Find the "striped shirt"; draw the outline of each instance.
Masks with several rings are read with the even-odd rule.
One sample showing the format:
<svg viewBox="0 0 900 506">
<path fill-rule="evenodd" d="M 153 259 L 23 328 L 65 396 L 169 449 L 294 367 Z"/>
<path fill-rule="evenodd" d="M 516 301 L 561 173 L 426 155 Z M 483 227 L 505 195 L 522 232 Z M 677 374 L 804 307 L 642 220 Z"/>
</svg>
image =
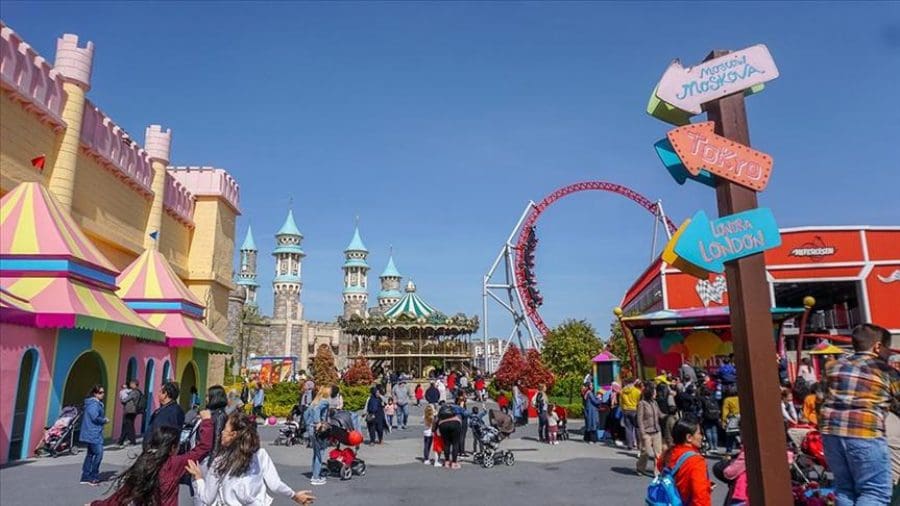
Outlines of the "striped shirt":
<svg viewBox="0 0 900 506">
<path fill-rule="evenodd" d="M 824 434 L 846 437 L 869 438 L 885 437 L 885 418 L 893 402 L 900 401 L 900 374 L 872 352 L 861 352 L 844 359 L 837 360 L 828 365 L 826 374 L 827 380 L 827 391 L 820 417 L 820 431 Z"/>
</svg>

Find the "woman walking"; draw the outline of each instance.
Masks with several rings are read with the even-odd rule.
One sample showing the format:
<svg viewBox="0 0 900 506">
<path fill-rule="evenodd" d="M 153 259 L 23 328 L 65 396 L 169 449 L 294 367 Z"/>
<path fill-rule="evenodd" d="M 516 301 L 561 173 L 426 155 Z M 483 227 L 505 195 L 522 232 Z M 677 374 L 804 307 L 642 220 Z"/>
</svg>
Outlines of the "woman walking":
<svg viewBox="0 0 900 506">
<path fill-rule="evenodd" d="M 599 409 L 601 405 L 601 401 L 592 390 L 590 383 L 585 383 L 582 390 L 583 394 L 583 400 L 584 424 L 583 435 L 585 442 L 592 444 L 596 443 L 599 419 Z"/>
<path fill-rule="evenodd" d="M 377 387 L 373 386 L 370 391 L 370 396 L 366 405 L 366 421 L 369 434 L 369 444 L 383 444 L 385 417 L 384 405 L 378 391 Z"/>
<path fill-rule="evenodd" d="M 193 486 L 196 491 L 195 502 L 196 506 L 208 506 L 271 505 L 273 501 L 270 492 L 292 500 L 299 504 L 310 504 L 314 499 L 308 491 L 295 491 L 283 483 L 270 457 L 265 449 L 261 449 L 255 421 L 239 413 L 232 413 L 229 417 L 222 435 L 222 448 L 209 464 L 202 467 L 193 460 L 188 461 L 186 468 L 193 479 Z"/>
<path fill-rule="evenodd" d="M 126 471 L 119 476 L 115 484 L 115 493 L 106 499 L 91 502 L 89 506 L 120 506 L 143 505 L 177 506 L 179 495 L 179 484 L 189 460 L 197 461 L 206 457 L 212 447 L 213 437 L 213 426 L 209 410 L 203 410 L 198 413 L 201 420 L 198 430 L 198 438 L 196 446 L 184 454 L 177 454 L 180 440 L 180 430 L 166 426 L 158 427 L 149 438 L 149 442 L 143 452 Z"/>
<path fill-rule="evenodd" d="M 304 412 L 303 417 L 312 450 L 312 468 L 310 484 L 316 486 L 326 484 L 326 480 L 322 475 L 322 471 L 323 453 L 327 446 L 327 442 L 321 439 L 318 434 L 318 430 L 326 415 L 329 408 L 332 389 L 326 386 L 320 386 L 316 395 L 312 400 L 310 404 Z"/>
<path fill-rule="evenodd" d="M 680 419 L 674 426 L 672 432 L 674 446 L 668 449 L 658 461 L 657 470 L 661 471 L 665 468 L 673 470 L 675 486 L 678 491 L 683 504 L 694 506 L 711 506 L 711 491 L 712 485 L 708 477 L 706 460 L 700 454 L 700 448 L 703 438 L 699 423 L 691 416 Z"/>
<path fill-rule="evenodd" d="M 98 384 L 93 386 L 85 400 L 79 442 L 87 444 L 87 450 L 83 463 L 80 483 L 96 486 L 100 483 L 99 469 L 103 456 L 103 428 L 105 424 L 109 423 L 109 419 L 105 417 L 104 409 L 102 400 L 105 394 L 104 387 Z"/>
<path fill-rule="evenodd" d="M 648 473 L 646 465 L 649 458 L 657 459 L 662 450 L 662 442 L 660 422 L 661 413 L 656 400 L 656 388 L 652 383 L 648 383 L 644 388 L 641 399 L 638 404 L 637 411 L 637 432 L 640 439 L 640 453 L 636 464 L 637 474 L 655 475 L 655 466 L 653 471 Z"/>
</svg>

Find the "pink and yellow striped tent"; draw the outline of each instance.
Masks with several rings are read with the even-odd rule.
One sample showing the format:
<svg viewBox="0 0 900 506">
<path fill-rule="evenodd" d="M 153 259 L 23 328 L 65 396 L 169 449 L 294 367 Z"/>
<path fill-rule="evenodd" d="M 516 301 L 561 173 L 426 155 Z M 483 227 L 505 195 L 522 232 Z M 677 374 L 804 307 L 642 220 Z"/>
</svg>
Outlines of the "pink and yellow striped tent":
<svg viewBox="0 0 900 506">
<path fill-rule="evenodd" d="M 213 352 L 230 353 L 232 349 L 220 340 L 202 321 L 205 308 L 198 298 L 189 290 L 175 273 L 164 256 L 154 249 L 147 249 L 118 276 L 118 295 L 147 322 L 165 333 L 167 344 L 174 347 L 186 347 L 191 346 Z"/>
<path fill-rule="evenodd" d="M 20 183 L 0 200 L 0 288 L 9 295 L 4 295 L 3 306 L 10 306 L 26 302 L 31 316 L 27 324 L 39 327 L 76 328 L 108 332 L 156 341 L 164 341 L 163 334 L 146 323 L 120 299 L 114 294 L 116 270 L 83 233 L 68 213 L 63 211 L 53 196 L 40 183 Z M 3 321 L 21 322 L 22 314 L 20 306 L 16 320 L 8 317 L 11 311 L 3 310 Z"/>
</svg>

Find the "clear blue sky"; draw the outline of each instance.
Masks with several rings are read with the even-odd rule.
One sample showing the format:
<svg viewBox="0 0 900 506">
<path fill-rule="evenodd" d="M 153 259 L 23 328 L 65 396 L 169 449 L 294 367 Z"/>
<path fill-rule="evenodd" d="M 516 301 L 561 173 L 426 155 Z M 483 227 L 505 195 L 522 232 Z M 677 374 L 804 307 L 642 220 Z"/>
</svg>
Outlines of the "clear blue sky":
<svg viewBox="0 0 900 506">
<path fill-rule="evenodd" d="M 392 243 L 398 268 L 415 279 L 422 297 L 445 312 L 481 313 L 480 281 L 526 202 L 575 181 L 597 179 L 623 183 L 653 199 L 662 198 L 667 212 L 678 222 L 700 208 L 715 213 L 715 192 L 699 185 L 676 186 L 660 164 L 651 145 L 666 134 L 667 126 L 643 113 L 650 92 L 670 60 L 677 57 L 692 65 L 713 49 L 768 44 L 782 76 L 747 102 L 753 146 L 774 156 L 774 175 L 760 202 L 773 208 L 780 226 L 850 224 L 899 225 L 897 140 L 900 135 L 900 3 L 576 3 L 333 3 L 3 3 L 2 19 L 51 61 L 57 36 L 69 31 L 96 43 L 92 100 L 139 140 L 147 123 L 159 123 L 174 130 L 173 163 L 226 167 L 240 182 L 243 213 L 238 222 L 238 242 L 251 222 L 261 251 L 262 306 L 270 310 L 273 233 L 282 225 L 290 196 L 305 242 L 303 299 L 308 319 L 330 319 L 341 312 L 342 250 L 350 240 L 355 216 L 360 215 L 363 238 L 371 251 L 370 298 Z M 538 275 L 546 301 L 542 313 L 550 325 L 568 317 L 587 318 L 604 331 L 624 291 L 649 262 L 652 221 L 643 210 L 616 195 L 582 194 L 556 204 L 539 222 Z M 491 334 L 506 334 L 509 325 L 495 315 Z"/>
</svg>

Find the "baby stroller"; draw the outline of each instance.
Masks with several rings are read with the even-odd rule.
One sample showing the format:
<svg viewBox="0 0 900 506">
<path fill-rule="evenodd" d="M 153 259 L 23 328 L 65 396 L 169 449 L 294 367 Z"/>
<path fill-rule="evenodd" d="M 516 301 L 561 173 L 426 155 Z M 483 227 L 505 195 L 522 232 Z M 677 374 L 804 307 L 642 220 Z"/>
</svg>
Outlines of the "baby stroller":
<svg viewBox="0 0 900 506">
<path fill-rule="evenodd" d="M 45 426 L 41 444 L 35 451 L 35 455 L 39 457 L 46 456 L 50 456 L 55 457 L 62 454 L 68 454 L 75 455 L 79 452 L 79 448 L 74 443 L 75 429 L 83 414 L 74 406 L 66 406 L 62 410 L 59 416 L 52 426 Z"/>
<path fill-rule="evenodd" d="M 353 475 L 364 476 L 366 472 L 366 462 L 358 458 L 358 447 L 362 442 L 362 435 L 358 429 L 359 425 L 358 418 L 354 419 L 354 413 L 344 410 L 329 410 L 324 426 L 317 434 L 317 437 L 335 445 L 335 448 L 329 451 L 326 466 L 329 473 L 339 476 L 343 480 L 350 480 Z M 347 446 L 341 448 L 342 444 Z"/>
<path fill-rule="evenodd" d="M 811 426 L 796 426 L 788 430 L 790 445 L 795 454 L 791 467 L 792 481 L 800 485 L 808 485 L 813 484 L 816 489 L 829 485 L 832 478 L 829 474 L 824 452 L 824 447 L 820 433 Z"/>
<path fill-rule="evenodd" d="M 274 441 L 274 445 L 282 445 L 290 447 L 301 442 L 306 429 L 305 425 L 302 420 L 303 409 L 301 409 L 300 405 L 296 404 L 293 408 L 288 418 L 285 422 L 283 427 L 279 429 L 279 434 Z"/>
<path fill-rule="evenodd" d="M 558 427 L 557 440 L 569 440 L 569 434 L 567 429 L 568 415 L 567 411 L 564 407 L 560 406 L 555 406 L 555 412 L 559 420 Z"/>
<path fill-rule="evenodd" d="M 481 465 L 485 468 L 490 468 L 499 462 L 511 466 L 515 464 L 515 457 L 511 450 L 499 450 L 499 443 L 509 437 L 515 430 L 515 424 L 511 416 L 491 408 L 489 412 L 490 426 L 486 425 L 479 417 L 472 417 L 469 423 L 474 433 L 483 446 L 483 450 L 473 454 L 473 463 Z"/>
</svg>

